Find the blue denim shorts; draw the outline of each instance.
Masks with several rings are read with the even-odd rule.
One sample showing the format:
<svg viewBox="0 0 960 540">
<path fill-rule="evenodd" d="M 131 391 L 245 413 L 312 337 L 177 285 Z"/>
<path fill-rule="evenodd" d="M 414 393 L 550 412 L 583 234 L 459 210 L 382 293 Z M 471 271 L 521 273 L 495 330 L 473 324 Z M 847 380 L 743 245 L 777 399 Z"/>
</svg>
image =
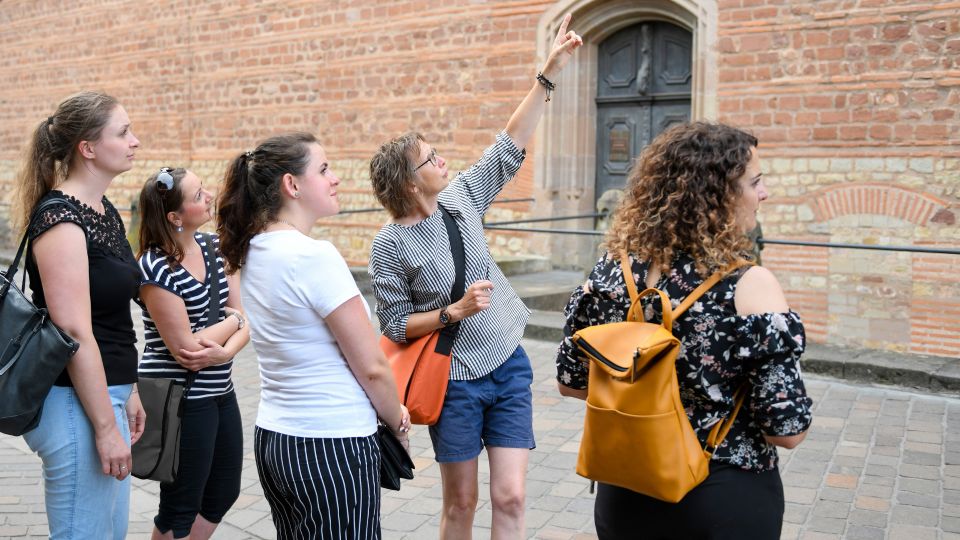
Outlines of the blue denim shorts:
<svg viewBox="0 0 960 540">
<path fill-rule="evenodd" d="M 502 364 L 489 374 L 475 380 L 449 381 L 442 411 L 437 424 L 428 427 L 437 461 L 442 463 L 465 461 L 477 457 L 485 446 L 531 449 L 535 448 L 532 420 L 532 387 L 533 375 L 530 361 L 522 347 L 518 346 L 514 353 Z"/>
</svg>

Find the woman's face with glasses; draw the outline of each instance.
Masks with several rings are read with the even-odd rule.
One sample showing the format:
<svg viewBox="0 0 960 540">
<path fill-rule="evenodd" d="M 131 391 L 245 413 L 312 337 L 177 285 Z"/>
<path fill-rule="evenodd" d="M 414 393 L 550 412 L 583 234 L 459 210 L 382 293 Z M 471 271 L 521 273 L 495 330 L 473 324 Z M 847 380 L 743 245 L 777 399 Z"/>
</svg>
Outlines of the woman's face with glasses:
<svg viewBox="0 0 960 540">
<path fill-rule="evenodd" d="M 418 189 L 420 194 L 426 197 L 434 197 L 449 184 L 448 175 L 448 171 L 445 160 L 437 154 L 436 150 L 424 141 L 421 141 L 419 158 L 414 162 L 418 164 L 414 169 L 415 174 L 414 179 L 414 184 Z"/>
</svg>

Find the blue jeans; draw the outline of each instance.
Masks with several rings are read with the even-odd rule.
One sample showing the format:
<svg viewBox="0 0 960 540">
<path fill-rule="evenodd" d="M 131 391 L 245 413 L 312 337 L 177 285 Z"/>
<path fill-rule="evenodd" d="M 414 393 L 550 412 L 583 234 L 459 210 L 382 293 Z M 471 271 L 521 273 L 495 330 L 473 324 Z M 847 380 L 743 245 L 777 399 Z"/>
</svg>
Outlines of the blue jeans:
<svg viewBox="0 0 960 540">
<path fill-rule="evenodd" d="M 42 459 L 46 511 L 51 539 L 123 539 L 126 535 L 128 522 L 130 487 L 129 477 L 121 481 L 102 472 L 100 459 L 95 446 L 94 430 L 73 387 L 54 386 L 45 400 L 39 427 L 23 435 L 27 444 Z M 132 390 L 132 385 L 115 385 L 108 388 L 118 427 L 129 445 L 130 434 L 124 406 Z"/>
</svg>

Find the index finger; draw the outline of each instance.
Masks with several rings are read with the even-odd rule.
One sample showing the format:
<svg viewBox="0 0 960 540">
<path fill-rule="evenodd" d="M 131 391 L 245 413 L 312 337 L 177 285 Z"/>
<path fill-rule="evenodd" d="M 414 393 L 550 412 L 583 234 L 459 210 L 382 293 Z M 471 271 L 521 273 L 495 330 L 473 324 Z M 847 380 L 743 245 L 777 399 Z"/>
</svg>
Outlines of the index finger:
<svg viewBox="0 0 960 540">
<path fill-rule="evenodd" d="M 561 23 L 558 30 L 556 39 L 559 40 L 566 35 L 569 22 L 571 21 L 572 15 L 571 13 L 567 13 Z"/>
</svg>

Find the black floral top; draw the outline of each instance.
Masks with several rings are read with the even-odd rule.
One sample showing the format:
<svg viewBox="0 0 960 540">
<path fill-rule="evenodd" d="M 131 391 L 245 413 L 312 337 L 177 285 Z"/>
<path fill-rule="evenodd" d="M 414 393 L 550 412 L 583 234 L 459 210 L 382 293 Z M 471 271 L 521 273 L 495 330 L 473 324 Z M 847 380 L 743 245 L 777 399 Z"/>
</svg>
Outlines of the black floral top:
<svg viewBox="0 0 960 540">
<path fill-rule="evenodd" d="M 741 268 L 720 281 L 673 324 L 673 333 L 681 340 L 682 346 L 676 363 L 682 400 L 691 423 L 703 445 L 711 427 L 732 412 L 736 390 L 745 382 L 750 386 L 746 401 L 727 437 L 713 455 L 714 460 L 730 463 L 748 470 L 762 471 L 776 469 L 778 462 L 776 447 L 764 441 L 763 434 L 774 436 L 797 435 L 810 426 L 812 401 L 806 394 L 798 362 L 804 349 L 805 333 L 799 316 L 795 311 L 738 316 L 734 304 L 735 285 L 747 268 Z M 588 364 L 578 354 L 571 338 L 576 331 L 588 326 L 625 320 L 630 302 L 619 261 L 605 255 L 597 264 L 589 277 L 591 292 L 586 294 L 582 286 L 574 291 L 565 310 L 566 323 L 556 362 L 559 382 L 571 388 L 582 389 L 587 387 Z M 674 308 L 704 280 L 695 272 L 692 258 L 681 253 L 671 266 L 671 272 L 662 276 L 656 285 L 670 297 Z M 659 297 L 651 295 L 642 299 L 646 321 L 662 322 Z M 631 267 L 639 290 L 643 290 L 649 264 L 634 260 L 631 255 Z"/>
<path fill-rule="evenodd" d="M 103 364 L 108 386 L 136 383 L 138 357 L 136 346 L 136 338 L 131 315 L 131 300 L 137 296 L 140 282 L 140 272 L 126 238 L 126 233 L 120 214 L 106 197 L 102 198 L 103 213 L 58 190 L 53 190 L 39 201 L 38 205 L 51 198 L 67 199 L 73 206 L 60 202 L 47 208 L 33 220 L 27 231 L 32 242 L 56 225 L 67 222 L 78 225 L 85 232 L 89 281 L 90 311 L 92 330 Z M 44 290 L 36 264 L 32 257 L 28 257 L 26 265 L 34 302 L 39 307 L 46 307 Z M 68 372 L 65 368 L 54 383 L 58 386 L 73 386 Z M 72 264 L 74 261 L 64 260 L 62 264 Z"/>
</svg>

